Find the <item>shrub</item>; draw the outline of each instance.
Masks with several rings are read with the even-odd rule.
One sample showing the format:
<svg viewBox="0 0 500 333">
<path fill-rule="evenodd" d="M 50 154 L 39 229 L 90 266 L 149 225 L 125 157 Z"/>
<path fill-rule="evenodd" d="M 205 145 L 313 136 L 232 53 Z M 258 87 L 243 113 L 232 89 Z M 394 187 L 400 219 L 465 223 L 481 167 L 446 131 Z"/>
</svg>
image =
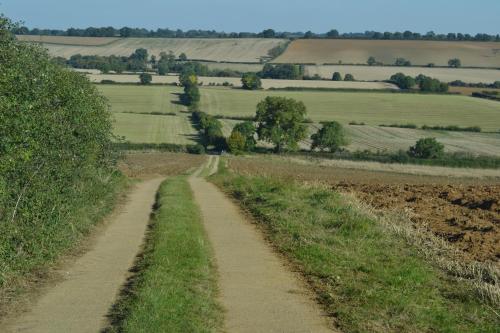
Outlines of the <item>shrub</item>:
<svg viewBox="0 0 500 333">
<path fill-rule="evenodd" d="M 101 84 L 113 84 L 117 83 L 115 81 L 106 79 L 107 80 L 101 80 Z"/>
<path fill-rule="evenodd" d="M 205 154 L 205 148 L 204 146 L 200 144 L 195 144 L 197 145 L 191 145 L 187 146 L 187 152 L 191 154 L 199 154 L 197 155 Z"/>
<path fill-rule="evenodd" d="M 334 72 L 332 77 L 332 81 L 342 81 L 343 79 L 342 80 L 342 75 L 338 72 Z"/>
<path fill-rule="evenodd" d="M 355 81 L 355 79 L 353 75 L 351 74 L 346 74 L 344 78 L 344 81 Z"/>
<path fill-rule="evenodd" d="M 227 141 L 227 145 L 230 152 L 237 155 L 240 154 L 246 150 L 246 145 L 244 136 L 239 132 L 237 131 L 233 131 Z"/>
<path fill-rule="evenodd" d="M 256 129 L 254 124 L 253 121 L 244 121 L 246 122 L 239 123 L 233 128 L 233 132 L 237 132 L 243 136 L 245 142 L 244 146 L 244 150 L 247 151 L 251 151 L 255 149 L 256 143 L 255 137 Z"/>
<path fill-rule="evenodd" d="M 412 65 L 410 61 L 405 59 L 406 58 L 397 58 L 395 62 L 395 65 L 398 66 L 408 66 L 408 67 Z"/>
<path fill-rule="evenodd" d="M 258 77 L 256 73 L 247 73 L 245 74 L 244 74 L 241 80 L 243 88 L 249 90 L 254 90 L 261 89 L 262 87 L 261 79 Z"/>
<path fill-rule="evenodd" d="M 462 66 L 461 61 L 460 59 L 456 58 L 452 59 L 451 58 L 448 62 L 449 67 L 458 68 Z"/>
<path fill-rule="evenodd" d="M 140 83 L 144 85 L 151 84 L 152 80 L 152 75 L 148 73 L 141 73 L 139 77 L 140 79 Z"/>
<path fill-rule="evenodd" d="M 408 90 L 414 87 L 416 83 L 416 82 L 414 78 L 410 76 L 408 76 L 402 73 L 398 73 L 391 76 L 390 81 L 397 85 L 400 89 L 403 89 Z"/>
<path fill-rule="evenodd" d="M 324 123 L 321 129 L 317 133 L 312 135 L 311 138 L 312 142 L 311 149 L 314 150 L 318 148 L 322 151 L 327 149 L 331 152 L 335 152 L 340 149 L 340 147 L 347 145 L 349 143 L 344 129 L 340 123 L 334 121 Z"/>
<path fill-rule="evenodd" d="M 415 146 L 410 147 L 408 154 L 411 157 L 425 159 L 436 159 L 441 158 L 444 154 L 444 145 L 436 140 L 435 138 L 424 138 L 417 141 Z"/>
<path fill-rule="evenodd" d="M 103 212 L 102 204 L 109 204 L 117 178 L 115 166 L 116 155 L 112 147 L 113 138 L 111 117 L 105 98 L 100 95 L 96 87 L 84 76 L 58 66 L 51 61 L 46 51 L 36 45 L 17 42 L 9 32 L 11 28 L 9 21 L 0 15 L 0 241 L 0 288 L 13 277 L 20 276 L 54 259 L 64 250 L 74 245 L 81 235 L 88 231 Z"/>
</svg>

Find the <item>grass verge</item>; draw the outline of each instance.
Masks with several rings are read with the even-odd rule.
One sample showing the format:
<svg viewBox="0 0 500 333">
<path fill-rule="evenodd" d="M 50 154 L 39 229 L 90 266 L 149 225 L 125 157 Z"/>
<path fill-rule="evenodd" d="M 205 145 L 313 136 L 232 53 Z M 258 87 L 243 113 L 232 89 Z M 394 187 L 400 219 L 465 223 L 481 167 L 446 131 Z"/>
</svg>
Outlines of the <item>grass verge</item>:
<svg viewBox="0 0 500 333">
<path fill-rule="evenodd" d="M 222 320 L 221 310 L 215 300 L 216 289 L 215 274 L 210 246 L 205 236 L 199 211 L 193 200 L 191 190 L 185 176 L 179 176 L 168 180 L 161 185 L 157 199 L 157 209 L 152 221 L 144 252 L 138 260 L 136 268 L 138 273 L 132 278 L 120 301 L 116 304 L 111 315 L 113 324 L 106 332 L 212 332 L 220 328 Z"/>
<path fill-rule="evenodd" d="M 224 170 L 211 179 L 237 199 L 267 231 L 270 241 L 302 271 L 328 313 L 334 317 L 342 332 L 498 332 L 500 320 L 490 305 L 481 302 L 469 285 L 451 278 L 419 254 L 419 250 L 394 233 L 390 232 L 374 217 L 364 213 L 346 197 L 327 189 L 316 187 L 306 187 L 296 184 L 264 177 L 255 177 L 236 175 Z"/>
</svg>

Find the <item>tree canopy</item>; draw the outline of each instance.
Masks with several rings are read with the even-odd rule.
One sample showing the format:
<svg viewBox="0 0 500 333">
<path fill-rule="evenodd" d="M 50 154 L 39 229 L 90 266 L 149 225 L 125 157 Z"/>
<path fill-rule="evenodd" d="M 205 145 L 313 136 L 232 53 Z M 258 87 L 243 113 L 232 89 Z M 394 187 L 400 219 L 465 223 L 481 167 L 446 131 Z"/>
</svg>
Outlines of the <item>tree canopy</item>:
<svg viewBox="0 0 500 333">
<path fill-rule="evenodd" d="M 316 133 L 311 136 L 312 143 L 311 148 L 312 150 L 319 149 L 322 151 L 327 150 L 331 152 L 335 152 L 341 148 L 339 147 L 346 146 L 349 142 L 346 133 L 342 125 L 335 121 L 323 123 L 322 128 Z"/>
<path fill-rule="evenodd" d="M 306 108 L 303 103 L 290 98 L 278 97 L 268 97 L 257 105 L 256 121 L 258 122 L 257 131 L 260 140 L 266 141 L 275 144 L 275 152 L 281 152 L 286 149 L 289 150 L 297 150 L 299 141 L 305 139 L 307 132 L 307 128 L 304 123 L 306 112 Z"/>
</svg>

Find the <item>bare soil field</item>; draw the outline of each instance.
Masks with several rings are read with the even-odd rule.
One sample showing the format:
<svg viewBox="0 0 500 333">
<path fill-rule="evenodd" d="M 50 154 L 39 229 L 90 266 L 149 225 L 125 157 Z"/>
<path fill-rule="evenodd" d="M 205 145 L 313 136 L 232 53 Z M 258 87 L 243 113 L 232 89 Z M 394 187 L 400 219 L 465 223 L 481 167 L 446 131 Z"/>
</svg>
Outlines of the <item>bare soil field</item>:
<svg viewBox="0 0 500 333">
<path fill-rule="evenodd" d="M 108 45 L 104 41 L 100 44 L 86 45 L 84 41 L 72 40 L 71 45 L 66 45 L 69 43 L 55 43 L 53 39 L 50 43 L 43 43 L 51 55 L 68 58 L 75 54 L 108 56 L 112 55 L 123 56 L 128 56 L 134 52 L 137 48 L 144 48 L 148 50 L 149 54 L 158 57 L 161 52 L 167 52 L 171 51 L 178 56 L 184 52 L 190 60 L 198 60 L 259 63 L 261 59 L 268 56 L 268 51 L 286 41 L 279 39 L 214 39 L 192 38 L 185 39 L 179 38 L 123 38 L 115 41 Z M 97 39 L 94 43 L 100 43 Z"/>
<path fill-rule="evenodd" d="M 284 53 L 272 62 L 281 63 L 326 64 L 366 64 L 367 59 L 372 56 L 384 64 L 393 64 L 397 58 L 402 57 L 411 61 L 413 65 L 425 65 L 432 63 L 438 66 L 447 66 L 449 59 L 460 58 L 463 66 L 500 68 L 500 44 L 493 42 L 450 42 L 428 41 L 397 41 L 375 40 L 314 40 L 300 39 L 292 42 Z"/>
<path fill-rule="evenodd" d="M 262 86 L 264 89 L 277 88 L 286 88 L 290 87 L 307 88 L 349 89 L 378 90 L 388 89 L 399 90 L 399 88 L 393 84 L 382 82 L 356 82 L 336 81 L 314 80 L 285 80 L 263 79 Z M 89 79 L 93 82 L 98 83 L 104 80 L 111 80 L 120 83 L 139 83 L 139 75 L 123 74 L 118 75 L 110 74 L 88 74 Z M 206 86 L 212 84 L 221 85 L 226 82 L 236 87 L 242 87 L 241 78 L 223 77 L 199 77 L 199 82 Z M 179 83 L 177 75 L 161 76 L 157 75 L 153 75 L 153 79 L 152 83 L 171 84 Z"/>
<path fill-rule="evenodd" d="M 319 75 L 323 78 L 327 79 L 331 79 L 334 72 L 339 72 L 343 75 L 350 73 L 358 80 L 367 81 L 375 81 L 388 80 L 393 74 L 401 72 L 407 75 L 415 77 L 421 74 L 435 78 L 445 82 L 451 82 L 456 80 L 460 80 L 469 83 L 492 83 L 496 81 L 500 81 L 500 70 L 496 69 L 479 69 L 461 68 L 457 69 L 447 68 L 406 67 L 388 66 L 378 66 L 334 65 L 307 65 L 305 68 L 305 74 L 310 76 Z"/>
<path fill-rule="evenodd" d="M 60 36 L 50 36 L 28 35 L 17 35 L 16 38 L 21 41 L 29 42 L 33 42 L 45 44 L 54 44 L 74 46 L 102 46 L 110 44 L 121 39 L 117 37 L 82 37 Z"/>
<path fill-rule="evenodd" d="M 290 159 L 242 158 L 230 158 L 229 163 L 230 168 L 240 173 L 269 176 L 309 183 L 323 183 L 340 192 L 354 192 L 361 200 L 382 211 L 397 211 L 405 214 L 418 226 L 425 228 L 442 237 L 462 251 L 467 258 L 482 261 L 498 262 L 500 258 L 500 205 L 500 177 L 492 178 L 460 178 L 398 173 L 329 166 L 314 165 L 310 163 L 293 163 Z M 468 170 L 471 176 L 475 174 L 475 170 Z"/>
</svg>

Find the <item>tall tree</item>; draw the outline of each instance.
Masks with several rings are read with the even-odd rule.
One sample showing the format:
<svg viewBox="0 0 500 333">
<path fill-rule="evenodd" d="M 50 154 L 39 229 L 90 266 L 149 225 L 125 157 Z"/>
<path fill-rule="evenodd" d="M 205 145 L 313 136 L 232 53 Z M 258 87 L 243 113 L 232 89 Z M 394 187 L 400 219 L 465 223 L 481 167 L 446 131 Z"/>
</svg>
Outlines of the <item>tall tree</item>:
<svg viewBox="0 0 500 333">
<path fill-rule="evenodd" d="M 299 141 L 305 139 L 307 132 L 307 127 L 303 124 L 306 113 L 306 108 L 303 103 L 292 99 L 281 97 L 268 97 L 257 105 L 256 120 L 258 124 L 257 132 L 260 140 L 270 142 L 275 145 L 275 151 L 279 153 L 285 149 L 292 150 L 297 150 Z"/>
</svg>

